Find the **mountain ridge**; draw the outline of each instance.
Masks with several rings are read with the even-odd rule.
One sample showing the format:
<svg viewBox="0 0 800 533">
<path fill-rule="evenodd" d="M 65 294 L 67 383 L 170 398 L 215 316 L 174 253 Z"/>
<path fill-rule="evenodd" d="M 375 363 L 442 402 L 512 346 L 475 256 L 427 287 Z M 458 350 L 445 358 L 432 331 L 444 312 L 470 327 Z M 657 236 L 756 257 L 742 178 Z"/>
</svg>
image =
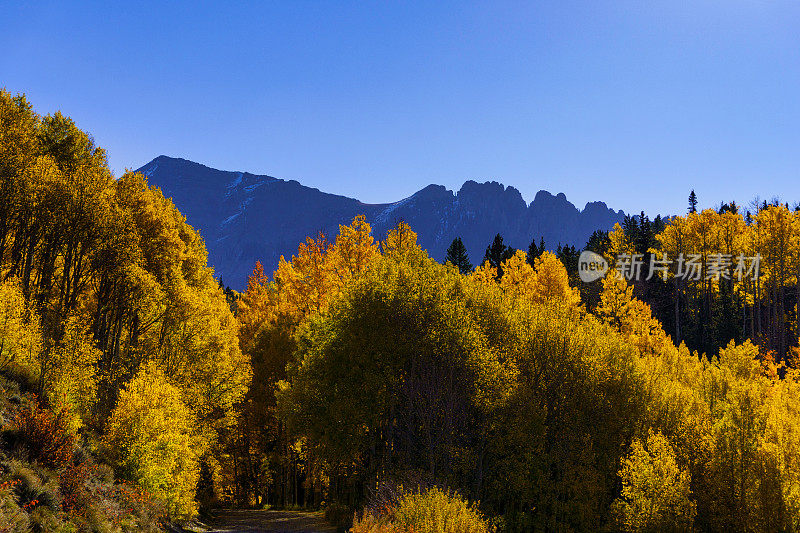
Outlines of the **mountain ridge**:
<svg viewBox="0 0 800 533">
<path fill-rule="evenodd" d="M 371 204 L 304 185 L 297 181 L 239 171 L 222 171 L 189 160 L 161 155 L 136 170 L 146 175 L 150 184 L 160 188 L 165 196 L 170 198 L 204 238 L 209 252 L 209 262 L 228 285 L 238 290 L 243 289 L 256 261 L 261 261 L 266 271 L 275 270 L 280 255 L 290 258 L 302 240 L 321 231 L 327 235 L 336 236 L 339 224 L 348 224 L 357 214 L 363 214 L 372 225 L 376 239 L 382 239 L 397 222 L 404 220 L 418 233 L 420 243 L 436 260 L 442 260 L 453 238 L 461 236 L 474 265 L 480 262 L 486 247 L 496 233 L 502 234 L 506 243 L 516 248 L 526 249 L 531 240 L 543 238 L 550 249 L 559 244 L 583 247 L 594 230 L 607 230 L 625 217 L 623 211 L 614 211 L 601 201 L 587 202 L 583 210 L 579 210 L 562 192 L 554 195 L 544 190 L 539 191 L 530 203 L 526 203 L 518 189 L 495 181 L 479 182 L 467 179 L 457 192 L 440 185 L 431 184 L 396 202 Z"/>
</svg>

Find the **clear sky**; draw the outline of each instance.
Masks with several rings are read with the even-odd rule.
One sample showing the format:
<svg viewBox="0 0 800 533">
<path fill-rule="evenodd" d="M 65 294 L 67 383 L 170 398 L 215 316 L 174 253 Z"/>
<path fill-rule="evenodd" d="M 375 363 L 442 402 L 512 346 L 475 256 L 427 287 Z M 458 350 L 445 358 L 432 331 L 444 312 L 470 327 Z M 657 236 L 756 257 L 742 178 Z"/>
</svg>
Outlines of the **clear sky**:
<svg viewBox="0 0 800 533">
<path fill-rule="evenodd" d="M 131 3 L 0 2 L 0 87 L 26 93 L 39 113 L 59 110 L 71 116 L 108 151 L 114 172 L 138 167 L 160 154 L 187 158 L 218 168 L 268 174 L 371 202 L 396 201 L 433 182 L 457 190 L 466 179 L 499 181 L 518 188 L 529 202 L 540 188 L 563 193 L 579 207 L 594 199 L 628 211 L 683 212 L 690 188 L 696 189 L 702 206 L 776 195 L 791 203 L 800 200 L 800 2 L 755 0 L 528 2 L 307 2 Z"/>
</svg>

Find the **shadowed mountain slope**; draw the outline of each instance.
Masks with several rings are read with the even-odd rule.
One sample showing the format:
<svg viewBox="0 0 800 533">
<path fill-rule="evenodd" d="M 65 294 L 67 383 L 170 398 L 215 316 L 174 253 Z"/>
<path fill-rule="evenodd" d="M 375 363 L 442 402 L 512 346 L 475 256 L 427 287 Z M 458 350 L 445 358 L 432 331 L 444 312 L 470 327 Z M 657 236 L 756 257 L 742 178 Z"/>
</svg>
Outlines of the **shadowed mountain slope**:
<svg viewBox="0 0 800 533">
<path fill-rule="evenodd" d="M 138 169 L 148 177 L 150 184 L 161 188 L 205 239 L 211 264 L 228 285 L 238 290 L 243 289 L 256 261 L 261 261 L 267 273 L 275 269 L 281 254 L 289 258 L 303 239 L 320 231 L 332 237 L 338 233 L 338 224 L 348 224 L 357 214 L 364 214 L 372 225 L 375 238 L 382 239 L 390 228 L 403 219 L 418 233 L 421 245 L 437 260 L 442 260 L 452 239 L 460 235 L 474 265 L 479 263 L 487 246 L 497 232 L 502 234 L 507 244 L 525 250 L 531 241 L 543 237 L 549 249 L 561 243 L 583 247 L 593 231 L 609 229 L 624 218 L 623 212 L 610 210 L 604 202 L 589 202 L 582 211 L 569 202 L 563 193 L 556 195 L 541 190 L 530 205 L 526 203 L 517 189 L 494 182 L 479 183 L 469 180 L 455 193 L 440 185 L 429 185 L 411 196 L 395 203 L 367 204 L 351 198 L 322 192 L 294 181 L 243 172 L 220 171 L 183 159 L 160 156 Z"/>
</svg>

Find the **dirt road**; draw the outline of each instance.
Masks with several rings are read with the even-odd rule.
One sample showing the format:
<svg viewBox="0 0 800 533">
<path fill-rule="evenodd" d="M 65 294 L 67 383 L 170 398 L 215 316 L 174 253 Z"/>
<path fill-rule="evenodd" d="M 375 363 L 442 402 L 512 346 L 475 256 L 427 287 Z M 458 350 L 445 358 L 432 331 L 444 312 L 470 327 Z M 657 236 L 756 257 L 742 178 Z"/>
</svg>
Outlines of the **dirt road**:
<svg viewBox="0 0 800 533">
<path fill-rule="evenodd" d="M 208 533 L 280 533 L 284 532 L 303 533 L 335 533 L 336 530 L 325 522 L 323 515 L 319 512 L 293 511 L 236 510 L 220 510 L 215 513 L 215 518 L 208 523 L 209 528 Z"/>
</svg>

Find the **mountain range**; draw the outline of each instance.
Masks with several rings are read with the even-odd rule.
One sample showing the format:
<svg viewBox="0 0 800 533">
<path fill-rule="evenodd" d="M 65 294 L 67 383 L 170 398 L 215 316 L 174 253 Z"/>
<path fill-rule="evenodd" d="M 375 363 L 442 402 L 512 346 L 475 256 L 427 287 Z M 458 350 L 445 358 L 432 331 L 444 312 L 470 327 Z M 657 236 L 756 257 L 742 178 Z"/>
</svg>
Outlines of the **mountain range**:
<svg viewBox="0 0 800 533">
<path fill-rule="evenodd" d="M 365 204 L 356 199 L 328 193 L 303 185 L 296 181 L 249 173 L 217 170 L 192 161 L 161 155 L 138 169 L 174 203 L 205 239 L 211 265 L 226 284 L 237 290 L 243 290 L 256 262 L 260 260 L 268 274 L 275 269 L 282 255 L 289 259 L 303 240 L 321 231 L 332 238 L 336 236 L 339 224 L 349 224 L 356 215 L 363 214 L 372 225 L 374 237 L 381 239 L 400 221 L 406 221 L 418 235 L 418 241 L 434 259 L 442 260 L 454 237 L 461 237 L 473 264 L 480 264 L 486 248 L 497 233 L 503 235 L 505 244 L 525 250 L 532 240 L 543 238 L 548 248 L 553 250 L 558 244 L 582 247 L 596 229 L 608 230 L 624 218 L 624 212 L 611 210 L 603 201 L 590 202 L 580 211 L 561 193 L 555 195 L 540 190 L 529 205 L 516 188 L 495 182 L 466 181 L 457 193 L 433 184 L 395 203 Z"/>
</svg>

